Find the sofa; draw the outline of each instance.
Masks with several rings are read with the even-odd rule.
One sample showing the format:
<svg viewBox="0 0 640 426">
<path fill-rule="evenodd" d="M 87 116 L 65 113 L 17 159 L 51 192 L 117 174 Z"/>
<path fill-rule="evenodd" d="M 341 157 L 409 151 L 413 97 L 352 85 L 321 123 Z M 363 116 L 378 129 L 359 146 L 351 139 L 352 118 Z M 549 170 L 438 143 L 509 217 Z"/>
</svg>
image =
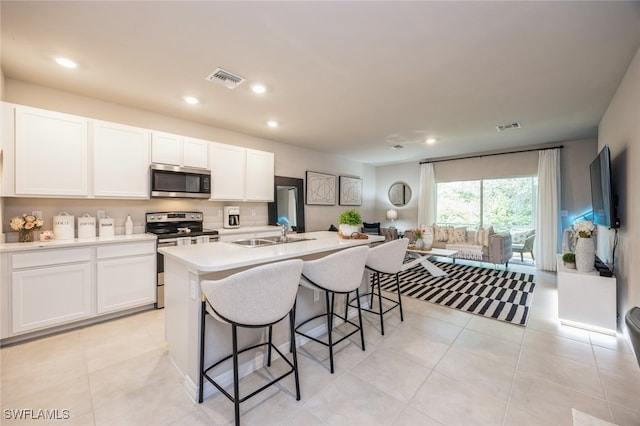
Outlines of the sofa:
<svg viewBox="0 0 640 426">
<path fill-rule="evenodd" d="M 472 260 L 490 263 L 495 265 L 502 264 L 506 267 L 513 254 L 512 249 L 512 238 L 510 233 L 495 233 L 492 226 L 485 229 L 472 230 L 465 227 L 444 226 L 433 224 L 425 230 L 433 236 L 432 248 L 450 249 L 459 251 L 455 258 Z M 415 230 L 409 230 L 405 232 L 405 237 L 410 239 L 410 243 L 415 242 Z"/>
</svg>

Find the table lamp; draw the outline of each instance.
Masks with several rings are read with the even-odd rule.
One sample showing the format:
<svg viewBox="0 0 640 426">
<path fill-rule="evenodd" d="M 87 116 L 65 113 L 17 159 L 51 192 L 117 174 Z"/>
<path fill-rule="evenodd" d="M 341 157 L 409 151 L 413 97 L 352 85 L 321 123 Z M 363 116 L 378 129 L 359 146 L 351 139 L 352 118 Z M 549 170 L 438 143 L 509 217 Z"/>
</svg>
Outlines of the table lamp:
<svg viewBox="0 0 640 426">
<path fill-rule="evenodd" d="M 396 210 L 394 209 L 390 209 L 386 211 L 386 218 L 387 220 L 391 220 L 392 224 L 390 226 L 391 228 L 395 228 L 394 224 L 393 226 L 393 221 L 398 219 L 398 214 Z"/>
</svg>

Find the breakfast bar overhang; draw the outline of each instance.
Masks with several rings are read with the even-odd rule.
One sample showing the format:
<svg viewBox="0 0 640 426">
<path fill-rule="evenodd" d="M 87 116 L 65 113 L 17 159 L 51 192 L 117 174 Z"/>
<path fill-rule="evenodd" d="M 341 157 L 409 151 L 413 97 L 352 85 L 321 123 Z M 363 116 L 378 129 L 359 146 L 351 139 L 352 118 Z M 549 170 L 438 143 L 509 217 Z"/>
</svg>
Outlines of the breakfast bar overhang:
<svg viewBox="0 0 640 426">
<path fill-rule="evenodd" d="M 278 243 L 256 247 L 252 247 L 226 242 L 168 247 L 158 249 L 165 257 L 165 336 L 168 343 L 169 356 L 183 377 L 185 389 L 194 401 L 197 400 L 199 376 L 201 297 L 200 282 L 208 278 L 215 280 L 258 265 L 296 258 L 307 260 L 318 258 L 339 250 L 361 245 L 384 241 L 384 236 L 369 235 L 367 239 L 341 239 L 336 232 L 320 231 L 295 235 L 303 240 L 289 243 Z M 207 327 L 206 341 L 217 343 L 213 345 L 205 345 L 205 362 L 209 364 L 231 352 L 228 336 L 230 332 L 227 325 L 212 321 Z M 323 304 L 314 302 L 312 292 L 307 290 L 299 292 L 296 317 L 301 321 L 322 311 Z M 274 329 L 274 343 L 278 345 L 287 343 L 289 338 L 285 325 L 279 323 Z M 244 345 L 260 339 L 260 330 L 248 330 L 240 339 Z M 205 388 L 205 397 L 214 390 Z"/>
</svg>

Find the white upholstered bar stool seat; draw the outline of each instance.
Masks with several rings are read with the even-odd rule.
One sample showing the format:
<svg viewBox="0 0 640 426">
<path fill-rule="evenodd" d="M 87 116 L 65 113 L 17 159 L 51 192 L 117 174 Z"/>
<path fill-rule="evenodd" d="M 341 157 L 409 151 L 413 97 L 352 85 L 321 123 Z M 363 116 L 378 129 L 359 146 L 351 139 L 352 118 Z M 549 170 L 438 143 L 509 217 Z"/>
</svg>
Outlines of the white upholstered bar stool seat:
<svg viewBox="0 0 640 426">
<path fill-rule="evenodd" d="M 403 316 L 402 303 L 399 282 L 399 272 L 403 270 L 403 264 L 409 240 L 405 238 L 383 243 L 369 249 L 368 257 L 366 263 L 366 268 L 374 273 L 371 285 L 371 291 L 362 296 L 369 296 L 369 307 L 361 310 L 379 315 L 381 328 L 381 334 L 384 335 L 384 314 L 397 307 L 399 309 L 401 321 L 403 321 Z M 397 294 L 397 301 L 383 295 L 380 286 L 380 274 L 395 275 Z M 377 295 L 378 309 L 374 309 L 373 304 L 373 297 Z M 357 302 L 356 305 L 360 307 L 360 299 L 357 299 L 352 302 L 349 302 L 347 307 L 353 306 L 353 302 Z M 383 300 L 391 303 L 390 307 L 386 308 L 383 304 Z"/>
<path fill-rule="evenodd" d="M 334 311 L 335 294 L 347 295 L 352 292 L 356 291 L 356 297 L 360 297 L 358 288 L 361 284 L 365 265 L 369 250 L 367 246 L 360 246 L 340 251 L 315 260 L 305 261 L 300 282 L 301 285 L 314 290 L 324 291 L 325 295 L 326 312 L 307 319 L 295 327 L 297 333 L 329 348 L 330 368 L 331 373 L 334 373 L 333 347 L 355 333 L 360 332 L 362 350 L 365 350 L 364 336 L 362 326 L 361 313 L 358 309 L 358 324 L 350 321 L 346 315 L 342 317 Z M 300 329 L 306 324 L 324 316 L 327 322 L 327 342 L 308 334 Z M 334 332 L 333 322 L 334 316 L 349 324 L 352 329 L 349 333 L 346 333 L 334 342 L 333 336 Z"/>
<path fill-rule="evenodd" d="M 203 402 L 203 387 L 205 379 L 212 384 L 223 394 L 234 403 L 236 426 L 240 420 L 239 404 L 292 373 L 295 377 L 296 399 L 300 400 L 300 393 L 296 349 L 295 344 L 291 344 L 292 362 L 272 343 L 272 326 L 289 315 L 289 330 L 292 342 L 294 341 L 294 307 L 303 264 L 302 260 L 294 259 L 260 266 L 240 272 L 219 280 L 202 280 L 201 285 L 203 295 L 201 325 L 200 379 L 199 402 Z M 239 383 L 238 354 L 263 346 L 268 347 L 267 366 L 271 365 L 271 350 L 274 349 L 290 367 L 286 372 L 243 398 L 239 397 Z M 232 337 L 232 353 L 208 367 L 204 365 L 205 334 L 206 318 L 208 314 L 217 320 L 231 325 Z M 238 348 L 237 327 L 248 328 L 268 327 L 268 341 L 256 344 L 242 349 Z M 213 369 L 229 359 L 233 359 L 233 380 L 234 390 L 232 395 L 216 382 L 209 373 Z"/>
</svg>

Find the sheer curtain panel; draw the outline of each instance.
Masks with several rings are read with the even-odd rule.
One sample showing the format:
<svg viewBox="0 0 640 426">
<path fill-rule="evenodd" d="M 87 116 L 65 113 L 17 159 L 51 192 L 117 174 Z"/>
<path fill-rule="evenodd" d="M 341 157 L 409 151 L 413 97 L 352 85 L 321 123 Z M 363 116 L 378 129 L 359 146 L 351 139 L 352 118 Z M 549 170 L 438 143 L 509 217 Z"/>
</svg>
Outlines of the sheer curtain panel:
<svg viewBox="0 0 640 426">
<path fill-rule="evenodd" d="M 557 271 L 556 258 L 559 230 L 559 206 L 560 192 L 559 149 L 547 149 L 539 151 L 538 174 L 538 184 L 536 226 L 536 232 L 540 237 L 536 239 L 535 253 L 537 270 Z"/>
<path fill-rule="evenodd" d="M 436 202 L 436 183 L 433 163 L 423 163 L 421 166 L 421 171 L 418 206 L 418 222 L 417 226 L 424 225 L 428 226 L 435 222 L 435 218 L 436 214 L 435 210 Z"/>
</svg>

